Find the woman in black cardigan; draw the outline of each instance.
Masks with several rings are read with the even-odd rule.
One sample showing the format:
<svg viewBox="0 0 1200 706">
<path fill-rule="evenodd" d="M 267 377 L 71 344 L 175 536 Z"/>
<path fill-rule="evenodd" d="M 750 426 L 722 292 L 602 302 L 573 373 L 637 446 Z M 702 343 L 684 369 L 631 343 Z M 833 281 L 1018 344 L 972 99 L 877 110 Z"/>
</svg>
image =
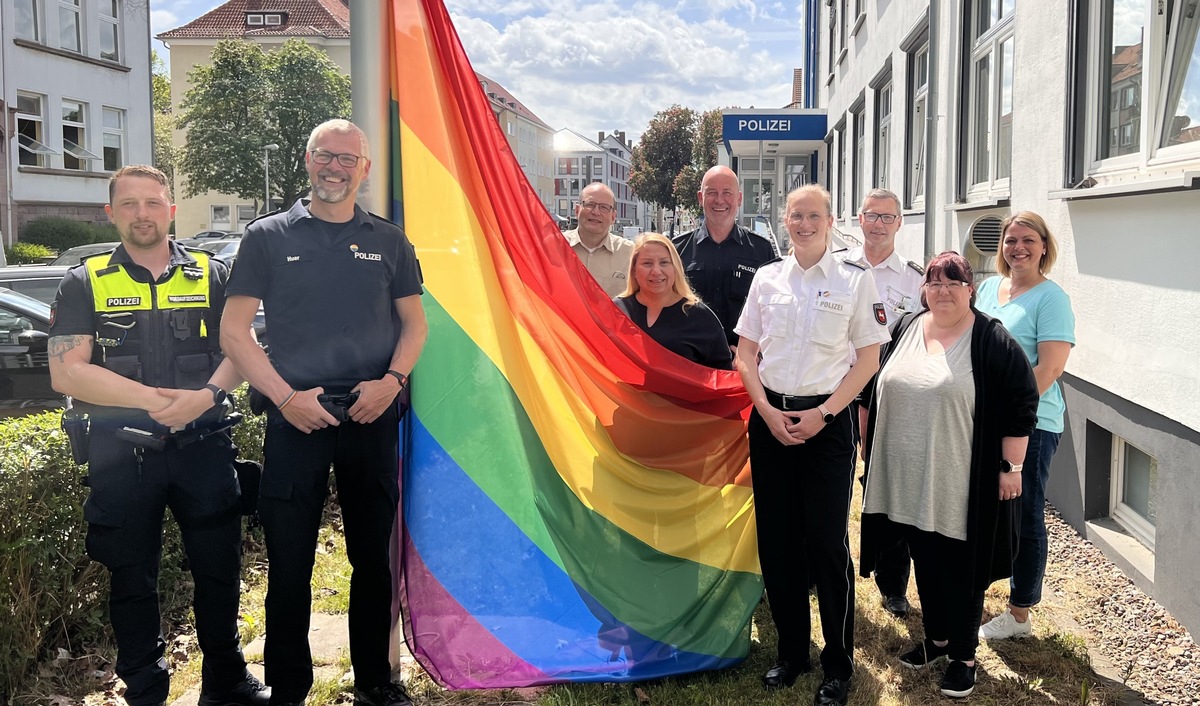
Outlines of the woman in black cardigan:
<svg viewBox="0 0 1200 706">
<path fill-rule="evenodd" d="M 910 541 L 926 638 L 899 658 L 903 665 L 917 670 L 946 655 L 951 660 L 941 684 L 942 693 L 956 698 L 971 694 L 975 679 L 974 657 L 985 589 L 994 581 L 1009 576 L 1015 551 L 1020 472 L 1026 441 L 1036 424 L 1037 389 L 1027 358 L 1002 325 L 974 308 L 975 292 L 970 264 L 959 254 L 947 251 L 929 263 L 922 288 L 922 312 L 907 315 L 893 325 L 892 340 L 884 349 L 880 371 L 867 397 L 869 420 L 864 442 L 868 470 L 862 519 L 860 574 L 869 577 L 879 553 L 900 534 Z"/>
</svg>

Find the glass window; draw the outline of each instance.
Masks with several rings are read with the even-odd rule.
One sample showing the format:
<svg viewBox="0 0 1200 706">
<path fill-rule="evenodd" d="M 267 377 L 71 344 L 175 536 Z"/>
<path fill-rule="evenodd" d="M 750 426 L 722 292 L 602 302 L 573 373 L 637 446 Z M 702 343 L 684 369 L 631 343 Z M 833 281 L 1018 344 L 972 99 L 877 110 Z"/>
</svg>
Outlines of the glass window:
<svg viewBox="0 0 1200 706">
<path fill-rule="evenodd" d="M 852 194 L 850 202 L 851 215 L 856 215 L 864 192 L 862 185 L 866 173 L 865 166 L 865 147 L 866 141 L 865 132 L 865 112 L 860 108 L 859 112 L 853 114 L 854 144 L 855 153 L 852 168 Z"/>
<path fill-rule="evenodd" d="M 247 14 L 246 19 L 246 24 L 249 26 L 263 26 L 263 16 L 260 14 Z"/>
<path fill-rule="evenodd" d="M 916 202 L 923 201 L 925 182 L 925 146 L 928 97 L 928 57 L 929 47 L 927 42 L 909 56 L 909 92 L 911 97 L 907 119 L 906 152 L 908 156 L 908 163 L 906 171 L 907 202 L 910 207 Z"/>
<path fill-rule="evenodd" d="M 1133 126 L 1140 123 L 1140 96 L 1144 73 L 1143 62 L 1143 39 L 1145 34 L 1144 9 L 1145 0 L 1108 0 L 1101 11 L 1102 32 L 1106 37 L 1100 65 L 1099 79 L 1102 90 L 1097 92 L 1101 99 L 1108 97 L 1108 103 L 1100 106 L 1098 113 L 1100 123 L 1097 135 L 1111 138 L 1098 140 L 1098 157 L 1102 159 L 1140 152 L 1142 136 L 1133 134 Z M 1114 22 L 1114 18 L 1120 18 L 1120 22 Z"/>
<path fill-rule="evenodd" d="M 114 108 L 104 107 L 102 111 L 103 115 L 103 162 L 105 171 L 115 171 L 124 165 L 123 153 L 124 133 L 124 111 Z"/>
<path fill-rule="evenodd" d="M 106 0 L 101 6 L 99 17 L 100 58 L 116 62 L 120 60 L 120 9 L 118 0 Z"/>
<path fill-rule="evenodd" d="M 79 0 L 59 0 L 59 45 L 62 49 L 75 52 L 81 52 L 81 26 Z"/>
<path fill-rule="evenodd" d="M 976 32 L 970 56 L 970 68 L 966 78 L 966 94 L 969 98 L 967 125 L 968 150 L 965 170 L 967 188 L 994 188 L 997 181 L 1007 180 L 1011 173 L 1012 113 L 1012 89 L 1014 32 L 1013 9 L 1015 0 L 978 0 L 974 3 Z"/>
<path fill-rule="evenodd" d="M 1113 439 L 1111 499 L 1112 497 L 1112 515 L 1137 538 L 1152 549 L 1155 539 L 1157 507 L 1157 488 L 1158 460 L 1114 434 Z"/>
<path fill-rule="evenodd" d="M 40 9 L 41 0 L 16 0 L 16 36 L 34 41 L 41 41 L 40 22 Z"/>
<path fill-rule="evenodd" d="M 87 157 L 81 153 L 86 150 L 86 139 L 85 108 L 83 103 L 63 100 L 62 105 L 62 133 L 64 153 L 63 157 L 64 168 L 75 170 L 87 170 Z"/>
<path fill-rule="evenodd" d="M 892 86 L 890 81 L 877 89 L 875 102 L 876 122 L 878 129 L 875 145 L 874 172 L 874 178 L 873 182 L 875 188 L 888 188 L 888 177 L 890 145 L 892 101 Z"/>
<path fill-rule="evenodd" d="M 835 218 L 843 212 L 845 204 L 844 177 L 846 169 L 846 130 L 844 123 L 836 128 L 837 156 L 836 189 L 833 196 Z"/>
<path fill-rule="evenodd" d="M 1170 28 L 1168 73 L 1167 79 L 1165 123 L 1162 128 L 1159 146 L 1163 148 L 1189 143 L 1200 143 L 1200 42 L 1197 37 L 1200 24 L 1200 8 L 1194 0 L 1185 7 L 1172 7 L 1177 24 Z"/>
<path fill-rule="evenodd" d="M 226 205 L 211 205 L 211 228 L 215 230 L 227 230 L 230 223 L 230 206 Z"/>
<path fill-rule="evenodd" d="M 18 143 L 18 165 L 44 167 L 48 156 L 57 153 L 44 144 L 44 121 L 43 108 L 44 102 L 41 96 L 18 93 L 17 98 L 17 111 L 16 120 Z"/>
<path fill-rule="evenodd" d="M 245 224 L 252 220 L 256 217 L 255 206 L 251 204 L 252 205 L 237 205 L 237 217 L 239 224 Z"/>
<path fill-rule="evenodd" d="M 1015 9 L 1015 0 L 976 0 L 976 10 L 977 16 L 975 38 L 980 37 L 1009 18 Z"/>
<path fill-rule="evenodd" d="M 266 25 L 271 26 L 277 26 L 282 24 L 282 16 L 279 14 L 265 14 L 264 17 L 264 21 Z"/>
</svg>

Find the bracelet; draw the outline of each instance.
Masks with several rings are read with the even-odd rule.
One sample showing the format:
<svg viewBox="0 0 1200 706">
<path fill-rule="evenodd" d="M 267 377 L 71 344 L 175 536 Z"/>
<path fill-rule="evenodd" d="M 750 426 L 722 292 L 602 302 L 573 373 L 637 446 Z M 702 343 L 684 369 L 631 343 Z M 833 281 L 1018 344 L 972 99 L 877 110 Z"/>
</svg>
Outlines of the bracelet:
<svg viewBox="0 0 1200 706">
<path fill-rule="evenodd" d="M 408 376 L 393 369 L 386 370 L 386 375 L 389 375 L 393 377 L 398 381 L 402 390 L 405 387 L 408 381 Z"/>
<path fill-rule="evenodd" d="M 297 393 L 296 389 L 292 389 L 289 395 L 285 399 L 285 400 L 281 403 L 276 407 L 281 411 L 289 403 L 293 400 Z"/>
</svg>

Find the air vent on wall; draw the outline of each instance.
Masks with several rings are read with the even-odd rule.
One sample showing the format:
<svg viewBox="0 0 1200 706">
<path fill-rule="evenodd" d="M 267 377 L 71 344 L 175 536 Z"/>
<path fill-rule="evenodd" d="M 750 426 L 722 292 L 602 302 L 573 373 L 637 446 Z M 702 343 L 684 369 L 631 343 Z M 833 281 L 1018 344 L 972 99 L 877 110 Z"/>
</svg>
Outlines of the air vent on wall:
<svg viewBox="0 0 1200 706">
<path fill-rule="evenodd" d="M 970 227 L 969 240 L 973 247 L 979 252 L 986 255 L 993 255 L 998 252 L 1000 240 L 1002 219 L 992 214 L 979 219 Z"/>
</svg>

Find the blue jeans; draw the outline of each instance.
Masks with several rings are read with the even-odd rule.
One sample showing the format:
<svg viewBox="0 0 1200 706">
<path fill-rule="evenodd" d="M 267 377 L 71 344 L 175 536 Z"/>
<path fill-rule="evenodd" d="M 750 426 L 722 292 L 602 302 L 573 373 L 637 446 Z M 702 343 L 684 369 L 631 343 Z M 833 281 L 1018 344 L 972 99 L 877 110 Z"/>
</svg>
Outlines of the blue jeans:
<svg viewBox="0 0 1200 706">
<path fill-rule="evenodd" d="M 1061 433 L 1036 429 L 1029 438 L 1022 476 L 1022 488 L 1018 548 L 1017 554 L 1013 562 L 1013 574 L 1010 580 L 1010 604 L 1016 607 L 1028 608 L 1040 603 L 1047 558 L 1047 536 L 1045 524 L 1045 488 L 1048 480 L 1050 463 L 1059 445 Z"/>
</svg>

